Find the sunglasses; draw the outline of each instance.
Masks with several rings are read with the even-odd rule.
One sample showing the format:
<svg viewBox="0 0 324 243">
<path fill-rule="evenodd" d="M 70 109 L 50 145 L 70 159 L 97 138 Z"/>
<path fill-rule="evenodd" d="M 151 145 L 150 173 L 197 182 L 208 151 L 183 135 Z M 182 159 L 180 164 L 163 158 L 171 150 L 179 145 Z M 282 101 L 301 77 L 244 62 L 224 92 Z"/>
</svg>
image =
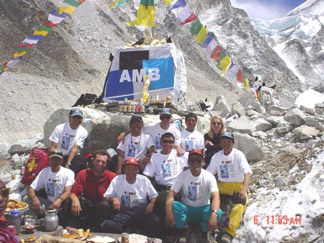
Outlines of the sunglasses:
<svg viewBox="0 0 324 243">
<path fill-rule="evenodd" d="M 219 122 L 213 122 L 212 125 L 221 125 L 223 123 Z"/>
<path fill-rule="evenodd" d="M 162 143 L 165 143 L 174 144 L 174 141 L 172 140 L 164 140 L 166 139 L 162 140 Z"/>
<path fill-rule="evenodd" d="M 10 193 L 10 188 L 2 188 L 1 190 L 0 188 L 0 193 L 1 197 L 8 197 Z"/>
<path fill-rule="evenodd" d="M 160 115 L 160 120 L 166 119 L 168 120 L 172 117 L 169 115 Z"/>
<path fill-rule="evenodd" d="M 190 158 L 189 161 L 189 163 L 193 163 L 198 162 L 196 163 L 200 163 L 204 160 L 201 158 Z"/>
</svg>

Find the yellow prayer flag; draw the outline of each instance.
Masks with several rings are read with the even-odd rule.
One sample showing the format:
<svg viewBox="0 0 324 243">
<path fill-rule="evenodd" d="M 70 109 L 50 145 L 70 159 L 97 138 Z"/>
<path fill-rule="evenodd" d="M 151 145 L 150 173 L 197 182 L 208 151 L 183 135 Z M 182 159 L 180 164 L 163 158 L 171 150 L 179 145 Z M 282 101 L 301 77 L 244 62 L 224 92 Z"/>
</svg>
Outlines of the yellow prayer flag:
<svg viewBox="0 0 324 243">
<path fill-rule="evenodd" d="M 164 0 L 165 5 L 168 6 L 172 3 L 173 3 L 174 0 Z"/>
<path fill-rule="evenodd" d="M 144 6 L 141 4 L 137 13 L 137 18 L 133 21 L 127 23 L 127 26 L 137 25 L 141 25 L 145 26 L 154 27 L 154 6 Z"/>
<path fill-rule="evenodd" d="M 229 66 L 231 63 L 231 59 L 227 56 L 225 56 L 222 60 L 219 65 L 219 68 L 222 70 L 226 70 Z"/>
<path fill-rule="evenodd" d="M 49 33 L 46 31 L 34 31 L 33 36 L 40 35 L 45 36 Z"/>
<path fill-rule="evenodd" d="M 76 8 L 74 7 L 59 7 L 59 14 L 67 13 L 68 14 L 72 14 L 73 12 Z"/>
<path fill-rule="evenodd" d="M 250 90 L 249 85 L 249 81 L 246 77 L 244 81 L 245 90 L 248 91 Z"/>
<path fill-rule="evenodd" d="M 13 58 L 13 59 L 17 59 L 15 58 L 22 56 L 26 54 L 26 51 L 22 52 L 16 53 L 18 52 L 14 53 Z"/>
<path fill-rule="evenodd" d="M 112 7 L 120 1 L 122 0 L 117 0 L 113 1 L 110 5 L 109 3 L 108 8 L 111 8 Z"/>
<path fill-rule="evenodd" d="M 208 30 L 203 26 L 200 30 L 195 39 L 195 41 L 201 44 L 203 44 L 205 40 L 207 35 L 208 35 Z"/>
<path fill-rule="evenodd" d="M 7 66 L 5 67 L 1 70 L 1 72 L 6 70 L 10 67 Z"/>
</svg>

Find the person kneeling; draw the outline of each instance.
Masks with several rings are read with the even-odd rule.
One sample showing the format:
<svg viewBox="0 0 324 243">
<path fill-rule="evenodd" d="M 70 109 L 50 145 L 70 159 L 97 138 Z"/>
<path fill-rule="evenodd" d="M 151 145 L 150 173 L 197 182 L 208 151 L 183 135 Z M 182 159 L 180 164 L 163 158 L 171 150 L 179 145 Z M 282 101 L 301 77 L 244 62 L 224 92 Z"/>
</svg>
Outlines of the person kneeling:
<svg viewBox="0 0 324 243">
<path fill-rule="evenodd" d="M 150 237 L 158 237 L 160 229 L 159 217 L 152 211 L 158 194 L 152 185 L 149 179 L 142 175 L 138 174 L 140 169 L 136 159 L 134 158 L 128 158 L 124 165 L 124 174 L 119 175 L 113 179 L 104 195 L 105 199 L 112 204 L 115 214 L 111 219 L 106 219 L 101 225 L 102 232 L 113 233 L 122 233 L 128 227 L 135 228 L 140 227 L 141 233 Z M 149 198 L 149 203 L 146 199 Z"/>
</svg>

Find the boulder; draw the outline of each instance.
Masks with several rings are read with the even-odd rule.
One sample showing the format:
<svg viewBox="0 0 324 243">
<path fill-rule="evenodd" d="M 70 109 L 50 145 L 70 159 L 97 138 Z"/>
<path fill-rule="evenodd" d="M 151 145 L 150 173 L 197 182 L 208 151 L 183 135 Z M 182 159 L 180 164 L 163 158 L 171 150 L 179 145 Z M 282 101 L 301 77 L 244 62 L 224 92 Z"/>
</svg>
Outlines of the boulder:
<svg viewBox="0 0 324 243">
<path fill-rule="evenodd" d="M 266 117 L 265 120 L 271 123 L 273 127 L 277 127 L 279 123 L 283 121 L 284 120 L 283 117 L 273 116 L 268 116 L 270 117 Z"/>
<path fill-rule="evenodd" d="M 232 104 L 232 109 L 231 114 L 233 115 L 237 114 L 239 118 L 240 117 L 245 116 L 245 110 L 243 106 L 238 102 Z"/>
<path fill-rule="evenodd" d="M 231 111 L 226 101 L 224 96 L 218 96 L 216 99 L 215 104 L 212 110 L 217 112 L 216 116 L 217 115 L 224 117 L 228 114 L 232 112 Z M 214 117 L 214 114 L 213 115 Z"/>
<path fill-rule="evenodd" d="M 259 161 L 264 159 L 266 157 L 265 156 L 259 144 L 256 139 L 246 134 L 243 134 L 235 132 L 234 134 L 235 140 L 234 147 L 242 151 L 245 155 L 247 160 L 250 161 Z"/>
<path fill-rule="evenodd" d="M 289 111 L 285 114 L 284 119 L 290 123 L 291 125 L 295 126 L 299 126 L 304 124 L 305 122 L 305 116 L 302 111 L 301 111 L 297 108 L 295 108 Z"/>
<path fill-rule="evenodd" d="M 242 104 L 243 107 L 248 108 L 250 106 L 252 106 L 254 110 L 255 110 L 260 113 L 264 112 L 263 111 L 263 109 L 260 103 L 256 98 L 255 96 L 251 95 L 251 93 L 249 92 L 244 92 L 242 96 L 238 100 L 240 104 Z"/>
<path fill-rule="evenodd" d="M 316 117 L 306 117 L 305 119 L 305 123 L 307 126 L 316 127 L 316 126 L 318 123 L 316 119 L 314 118 Z"/>
<path fill-rule="evenodd" d="M 287 133 L 293 129 L 293 128 L 289 122 L 282 120 L 284 121 L 281 121 L 278 125 L 276 129 L 276 131 L 278 134 L 282 134 Z"/>
<path fill-rule="evenodd" d="M 246 114 L 248 114 L 246 115 L 250 117 L 260 114 L 254 110 L 248 110 Z"/>
<path fill-rule="evenodd" d="M 272 124 L 264 119 L 258 118 L 260 119 L 258 119 L 254 121 L 253 122 L 255 126 L 255 130 L 258 131 L 264 131 L 262 132 L 272 129 Z"/>
<path fill-rule="evenodd" d="M 234 131 L 242 133 L 246 133 L 250 135 L 255 131 L 255 126 L 249 119 L 245 117 L 242 117 L 229 123 L 227 129 L 229 131 L 234 132 Z"/>
<path fill-rule="evenodd" d="M 319 130 L 318 130 L 315 128 L 304 125 L 299 127 L 298 127 L 292 131 L 295 135 L 296 140 L 297 138 L 297 141 L 303 140 L 307 140 L 311 139 L 319 134 Z"/>
</svg>

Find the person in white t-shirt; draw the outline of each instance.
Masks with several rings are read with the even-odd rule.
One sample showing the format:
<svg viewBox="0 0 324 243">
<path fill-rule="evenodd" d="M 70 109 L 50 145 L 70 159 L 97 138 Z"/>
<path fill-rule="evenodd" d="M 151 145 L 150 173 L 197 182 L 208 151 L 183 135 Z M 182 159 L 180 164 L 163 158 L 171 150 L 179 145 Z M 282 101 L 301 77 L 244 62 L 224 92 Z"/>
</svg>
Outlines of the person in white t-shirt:
<svg viewBox="0 0 324 243">
<path fill-rule="evenodd" d="M 203 134 L 196 130 L 195 129 L 197 122 L 197 115 L 193 113 L 188 113 L 185 117 L 185 119 L 186 129 L 182 130 L 181 133 L 181 148 L 185 150 L 185 152 L 189 152 L 193 149 L 204 149 L 205 147 L 205 143 Z"/>
<path fill-rule="evenodd" d="M 116 212 L 112 219 L 106 219 L 101 225 L 101 230 L 104 232 L 113 233 L 117 233 L 119 234 L 125 231 L 126 227 L 133 227 L 142 229 L 143 234 L 152 237 L 158 237 L 161 230 L 159 222 L 159 218 L 153 211 L 154 205 L 156 201 L 157 193 L 149 179 L 142 175 L 138 174 L 140 169 L 136 159 L 134 158 L 128 158 L 124 165 L 124 170 L 125 174 L 117 175 L 112 181 L 104 195 L 104 199 L 111 203 L 113 208 Z"/>
<path fill-rule="evenodd" d="M 189 165 L 189 169 L 182 171 L 168 193 L 166 201 L 166 213 L 165 224 L 169 227 L 175 227 L 178 229 L 183 229 L 187 220 L 188 224 L 192 222 L 196 223 L 200 223 L 202 232 L 212 231 L 216 229 L 217 223 L 220 218 L 221 211 L 219 210 L 220 204 L 219 194 L 215 177 L 204 169 L 202 169 L 204 162 L 202 150 L 198 149 L 190 150 L 188 161 Z M 174 200 L 174 196 L 179 192 L 181 193 L 181 202 Z"/>
<path fill-rule="evenodd" d="M 52 151 L 56 149 L 60 149 L 63 154 L 63 166 L 67 168 L 71 168 L 76 173 L 82 169 L 84 169 L 87 167 L 84 165 L 79 165 L 82 161 L 83 163 L 82 156 L 78 154 L 80 154 L 80 149 L 82 149 L 86 138 L 87 138 L 88 134 L 87 130 L 83 127 L 81 125 L 83 121 L 83 113 L 81 109 L 77 108 L 72 108 L 69 113 L 69 122 L 58 125 L 55 129 L 51 135 L 49 139 L 52 143 L 50 149 Z"/>
<path fill-rule="evenodd" d="M 63 157 L 62 151 L 58 150 L 54 150 L 49 153 L 49 158 L 50 166 L 42 170 L 37 176 L 28 189 L 28 193 L 27 202 L 29 205 L 29 210 L 27 214 L 36 215 L 40 213 L 45 209 L 54 209 L 58 210 L 63 207 L 63 204 L 70 195 L 71 193 L 72 186 L 74 183 L 74 173 L 72 170 L 65 168 L 61 166 Z M 45 189 L 46 194 L 47 198 L 43 197 L 39 195 L 36 195 L 36 191 L 42 190 L 40 189 Z M 65 225 L 65 220 L 63 215 L 58 214 L 60 221 L 60 225 Z"/>
<path fill-rule="evenodd" d="M 123 142 L 122 140 L 117 147 L 118 155 L 117 170 L 117 174 L 121 174 L 121 170 L 123 162 L 128 158 L 137 158 L 141 171 L 143 171 L 147 163 L 149 163 L 151 155 L 154 153 L 155 149 L 153 140 L 151 136 L 147 134 L 142 133 L 143 123 L 142 117 L 138 115 L 133 115 L 130 120 L 129 126 L 131 130 L 131 133 L 127 134 Z"/>
<path fill-rule="evenodd" d="M 160 122 L 150 126 L 145 126 L 143 132 L 150 135 L 153 139 L 153 141 L 155 145 L 155 151 L 158 152 L 162 150 L 162 148 L 160 144 L 161 138 L 164 133 L 169 132 L 173 134 L 175 138 L 174 148 L 177 150 L 179 156 L 183 155 L 185 151 L 180 147 L 181 140 L 181 136 L 180 132 L 178 128 L 172 124 L 172 117 L 171 110 L 168 108 L 162 108 L 160 112 Z"/>
<path fill-rule="evenodd" d="M 229 225 L 225 229 L 225 233 L 222 237 L 223 242 L 230 242 L 235 235 L 237 228 L 239 229 L 242 216 L 246 209 L 248 201 L 247 196 L 247 191 L 249 184 L 251 174 L 252 176 L 252 171 L 243 153 L 237 149 L 233 148 L 234 144 L 234 135 L 230 132 L 226 132 L 221 135 L 220 147 L 221 145 L 222 150 L 215 154 L 212 158 L 207 170 L 208 171 L 215 175 L 217 174 L 217 182 L 221 195 L 233 196 L 233 204 L 229 216 Z"/>
<path fill-rule="evenodd" d="M 154 185 L 159 194 L 157 200 L 156 207 L 155 205 L 156 210 L 159 215 L 164 215 L 165 200 L 169 190 L 180 173 L 187 164 L 187 155 L 181 156 L 177 156 L 177 151 L 173 147 L 175 140 L 175 136 L 171 133 L 168 132 L 163 134 L 160 143 L 162 150 L 152 156 L 150 163 L 148 163 L 143 173 L 146 176 L 150 179 L 155 181 Z"/>
</svg>

